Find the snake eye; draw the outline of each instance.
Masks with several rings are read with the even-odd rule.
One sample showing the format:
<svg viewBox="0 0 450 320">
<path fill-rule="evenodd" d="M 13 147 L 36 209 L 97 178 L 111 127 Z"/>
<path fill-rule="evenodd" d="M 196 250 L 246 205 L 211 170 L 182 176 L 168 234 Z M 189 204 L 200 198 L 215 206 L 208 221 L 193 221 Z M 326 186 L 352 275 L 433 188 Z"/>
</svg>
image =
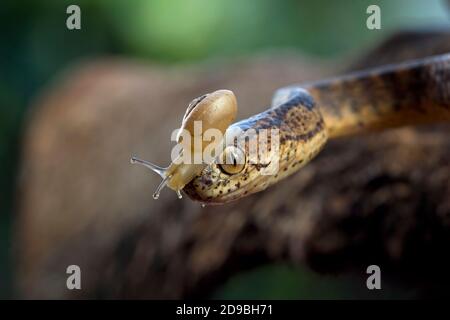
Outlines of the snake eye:
<svg viewBox="0 0 450 320">
<path fill-rule="evenodd" d="M 245 165 L 246 159 L 244 152 L 240 149 L 236 147 L 232 146 L 227 146 L 223 152 L 220 158 L 221 162 L 219 164 L 220 169 L 227 174 L 236 174 L 242 171 Z"/>
</svg>

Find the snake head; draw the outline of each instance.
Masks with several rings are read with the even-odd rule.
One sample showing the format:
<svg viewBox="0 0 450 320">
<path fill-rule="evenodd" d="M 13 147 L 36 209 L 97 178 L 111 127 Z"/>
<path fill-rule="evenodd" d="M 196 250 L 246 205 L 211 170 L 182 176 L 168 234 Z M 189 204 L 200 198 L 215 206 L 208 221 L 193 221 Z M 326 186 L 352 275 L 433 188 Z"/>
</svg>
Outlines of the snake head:
<svg viewBox="0 0 450 320">
<path fill-rule="evenodd" d="M 255 162 L 251 161 L 249 149 L 249 144 L 241 148 L 233 144 L 225 147 L 221 156 L 217 157 L 215 161 L 204 167 L 202 171 L 191 182 L 185 186 L 184 191 L 190 198 L 208 204 L 220 204 L 232 201 L 265 189 L 268 185 L 270 180 L 270 175 L 275 173 L 272 169 L 275 168 L 276 173 L 279 160 L 276 152 L 270 154 L 269 157 L 265 157 L 264 162 Z"/>
</svg>

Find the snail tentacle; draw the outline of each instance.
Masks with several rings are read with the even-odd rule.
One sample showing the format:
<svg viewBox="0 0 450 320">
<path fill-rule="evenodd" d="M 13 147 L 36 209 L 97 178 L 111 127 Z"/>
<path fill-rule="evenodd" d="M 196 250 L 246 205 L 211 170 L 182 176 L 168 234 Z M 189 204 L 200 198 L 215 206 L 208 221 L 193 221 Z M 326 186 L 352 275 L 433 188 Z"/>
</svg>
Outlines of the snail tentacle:
<svg viewBox="0 0 450 320">
<path fill-rule="evenodd" d="M 138 158 L 134 156 L 130 158 L 130 163 L 135 164 L 139 164 L 148 168 L 159 175 L 164 179 L 165 177 L 165 173 L 167 170 L 167 168 L 164 168 L 156 165 L 148 161 L 141 159 Z"/>
<path fill-rule="evenodd" d="M 155 200 L 158 199 L 161 191 L 167 184 L 168 180 L 173 176 L 169 175 L 165 177 L 158 186 L 154 193 L 153 192 L 153 197 Z"/>
</svg>

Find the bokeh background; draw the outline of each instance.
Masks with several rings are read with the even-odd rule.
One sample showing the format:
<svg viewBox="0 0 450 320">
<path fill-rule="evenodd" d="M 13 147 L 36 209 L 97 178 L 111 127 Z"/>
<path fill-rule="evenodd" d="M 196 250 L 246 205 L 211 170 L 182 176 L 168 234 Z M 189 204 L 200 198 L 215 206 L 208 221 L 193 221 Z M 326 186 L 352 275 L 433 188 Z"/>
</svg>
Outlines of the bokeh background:
<svg viewBox="0 0 450 320">
<path fill-rule="evenodd" d="M 12 228 L 15 216 L 14 204 L 21 200 L 14 197 L 16 176 L 19 158 L 21 136 L 28 107 L 35 96 L 64 69 L 79 61 L 102 56 L 119 55 L 171 66 L 194 64 L 200 61 L 239 57 L 277 49 L 293 49 L 304 55 L 330 60 L 359 55 L 395 30 L 449 26 L 449 18 L 445 1 L 435 0 L 336 1 L 268 0 L 147 0 L 94 0 L 63 1 L 59 0 L 25 1 L 3 0 L 0 8 L 0 298 L 10 298 L 16 296 L 14 288 L 14 262 L 12 258 Z M 318 276 L 302 269 L 294 269 L 284 265 L 274 265 L 241 274 L 233 278 L 216 293 L 215 297 L 228 298 L 320 298 L 365 297 L 367 291 L 354 286 L 348 277 L 336 278 Z M 69 32 L 65 26 L 67 7 L 70 3 L 80 5 L 82 12 L 82 30 Z M 371 31 L 366 28 L 366 7 L 371 4 L 378 4 L 382 10 L 382 30 Z M 384 288 L 384 297 L 408 297 L 414 294 L 398 288 Z"/>
</svg>

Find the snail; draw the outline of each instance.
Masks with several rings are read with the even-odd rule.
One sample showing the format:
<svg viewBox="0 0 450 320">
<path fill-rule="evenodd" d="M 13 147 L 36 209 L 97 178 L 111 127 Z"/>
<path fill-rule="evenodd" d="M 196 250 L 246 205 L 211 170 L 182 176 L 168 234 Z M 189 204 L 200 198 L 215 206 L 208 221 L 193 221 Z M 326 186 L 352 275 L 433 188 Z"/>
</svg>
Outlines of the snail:
<svg viewBox="0 0 450 320">
<path fill-rule="evenodd" d="M 176 139 L 178 144 L 182 144 L 186 133 L 190 136 L 189 142 L 197 139 L 201 141 L 200 145 L 193 143 L 185 144 L 180 153 L 172 162 L 168 167 L 164 168 L 147 161 L 133 156 L 130 162 L 144 166 L 160 175 L 163 180 L 156 189 L 153 195 L 153 199 L 158 199 L 162 189 L 166 186 L 175 191 L 180 199 L 182 198 L 181 191 L 190 181 L 200 174 L 207 164 L 202 161 L 199 163 L 185 163 L 182 159 L 186 156 L 186 152 L 190 153 L 190 156 L 202 155 L 205 148 L 209 148 L 217 146 L 221 141 L 212 141 L 210 142 L 203 138 L 204 133 L 208 130 L 216 128 L 223 136 L 227 129 L 233 122 L 236 116 L 237 110 L 237 103 L 236 98 L 233 92 L 229 90 L 217 90 L 194 99 L 188 106 L 184 116 Z M 196 122 L 201 123 L 201 131 L 196 133 Z"/>
</svg>

